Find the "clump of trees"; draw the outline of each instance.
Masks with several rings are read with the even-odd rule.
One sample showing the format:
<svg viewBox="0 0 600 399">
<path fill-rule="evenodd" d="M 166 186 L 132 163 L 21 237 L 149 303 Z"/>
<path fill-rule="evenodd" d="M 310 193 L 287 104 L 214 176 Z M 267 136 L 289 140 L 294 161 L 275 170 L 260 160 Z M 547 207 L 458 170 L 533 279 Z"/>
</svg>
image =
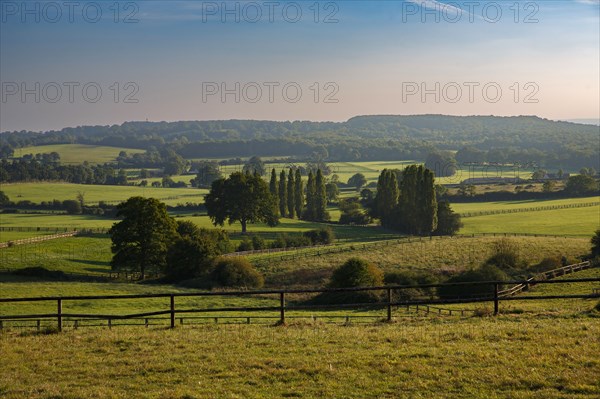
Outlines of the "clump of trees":
<svg viewBox="0 0 600 399">
<path fill-rule="evenodd" d="M 253 266 L 247 259 L 242 257 L 228 258 L 221 257 L 214 262 L 214 268 L 211 273 L 211 281 L 213 285 L 225 287 L 250 288 L 261 288 L 264 284 L 264 278 Z"/>
<path fill-rule="evenodd" d="M 333 272 L 328 288 L 378 287 L 384 285 L 384 273 L 375 265 L 359 258 L 350 258 Z M 333 291 L 331 292 L 323 292 L 312 299 L 312 302 L 332 304 L 333 303 L 360 303 L 377 302 L 380 298 L 380 293 L 376 291 L 340 292 Z"/>
<path fill-rule="evenodd" d="M 421 165 L 410 165 L 401 172 L 385 169 L 379 176 L 377 187 L 377 193 L 373 201 L 371 215 L 380 219 L 382 226 L 412 234 L 422 235 L 437 234 L 454 234 L 460 227 L 460 220 L 459 215 L 453 213 L 448 203 L 437 203 L 434 173 Z M 441 221 L 438 216 L 442 216 Z"/>
<path fill-rule="evenodd" d="M 208 215 L 215 225 L 223 226 L 226 220 L 231 224 L 238 220 L 242 228 L 242 233 L 246 234 L 248 223 L 266 222 L 270 227 L 278 224 L 279 218 L 276 209 L 277 203 L 276 199 L 271 193 L 268 185 L 258 173 L 252 174 L 248 172 L 244 173 L 235 172 L 228 178 L 221 178 L 212 183 L 210 192 L 205 196 L 205 204 Z"/>
</svg>

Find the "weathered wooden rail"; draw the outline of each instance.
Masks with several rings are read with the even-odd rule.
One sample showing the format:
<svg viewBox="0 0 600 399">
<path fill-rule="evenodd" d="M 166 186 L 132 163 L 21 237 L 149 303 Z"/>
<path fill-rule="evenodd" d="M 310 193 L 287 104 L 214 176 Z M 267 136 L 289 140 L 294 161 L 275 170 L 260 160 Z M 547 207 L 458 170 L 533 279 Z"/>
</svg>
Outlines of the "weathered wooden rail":
<svg viewBox="0 0 600 399">
<path fill-rule="evenodd" d="M 528 279 L 524 282 L 507 289 L 499 292 L 499 296 L 512 296 L 526 290 L 535 285 L 537 280 L 544 280 L 551 279 L 568 274 L 588 269 L 595 266 L 589 261 L 579 263 L 570 265 L 568 265 L 540 273 Z"/>
<path fill-rule="evenodd" d="M 415 285 L 328 289 L 288 290 L 235 291 L 162 294 L 151 294 L 84 296 L 44 297 L 0 298 L 0 303 L 47 302 L 55 302 L 57 312 L 34 314 L 16 314 L 12 315 L 0 313 L 0 328 L 7 321 L 30 320 L 55 320 L 57 329 L 61 332 L 67 318 L 78 324 L 80 320 L 105 320 L 110 327 L 115 320 L 146 320 L 146 325 L 152 317 L 167 316 L 170 328 L 175 328 L 177 315 L 235 313 L 241 318 L 250 317 L 249 312 L 276 312 L 278 323 L 282 324 L 286 322 L 287 312 L 296 311 L 348 310 L 357 309 L 385 310 L 384 320 L 393 321 L 393 309 L 400 307 L 420 307 L 429 311 L 434 305 L 457 304 L 494 303 L 494 314 L 498 314 L 500 302 L 513 300 L 526 301 L 532 300 L 539 301 L 554 299 L 587 299 L 600 298 L 600 293 L 594 292 L 587 294 L 531 296 L 501 296 L 499 286 L 506 284 L 562 284 L 600 282 L 600 278 L 581 278 L 579 279 L 508 281 L 494 281 L 442 284 Z M 151 298 L 162 298 L 169 299 L 169 309 L 128 314 L 109 314 L 69 313 L 63 311 L 63 303 L 70 301 L 116 300 L 129 299 L 148 299 Z M 409 289 L 436 288 L 447 286 L 479 286 L 477 285 L 494 286 L 492 294 L 476 297 L 457 297 L 437 299 L 394 300 L 393 292 Z M 276 296 L 278 304 L 274 306 L 258 306 L 252 307 L 238 306 L 211 308 L 176 308 L 176 299 L 184 297 L 217 297 Z M 374 292 L 378 291 L 384 294 L 375 302 L 324 304 L 315 304 L 299 303 L 291 305 L 287 303 L 286 296 L 294 294 L 304 294 Z M 464 315 L 459 309 L 456 314 Z M 181 324 L 183 316 L 179 316 Z"/>
</svg>

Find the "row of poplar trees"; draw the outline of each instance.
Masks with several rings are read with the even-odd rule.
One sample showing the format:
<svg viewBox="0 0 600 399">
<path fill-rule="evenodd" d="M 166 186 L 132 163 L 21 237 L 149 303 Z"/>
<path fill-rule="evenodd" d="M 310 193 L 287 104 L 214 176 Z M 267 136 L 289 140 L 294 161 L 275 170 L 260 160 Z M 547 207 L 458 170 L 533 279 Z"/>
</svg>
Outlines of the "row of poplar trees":
<svg viewBox="0 0 600 399">
<path fill-rule="evenodd" d="M 401 171 L 385 169 L 379 176 L 373 210 L 373 216 L 380 219 L 382 226 L 412 234 L 421 235 L 428 235 L 436 230 L 438 223 L 437 212 L 438 208 L 434 183 L 434 173 L 421 165 L 412 165 Z"/>
<path fill-rule="evenodd" d="M 316 174 L 309 170 L 307 183 L 305 191 L 300 169 L 296 168 L 290 168 L 287 174 L 285 170 L 281 170 L 278 180 L 276 170 L 273 168 L 271 172 L 271 177 L 269 187 L 271 193 L 275 198 L 277 203 L 280 216 L 291 218 L 299 218 L 311 221 L 326 221 L 330 219 L 329 214 L 326 208 L 327 202 L 325 179 L 321 170 L 317 170 Z"/>
</svg>

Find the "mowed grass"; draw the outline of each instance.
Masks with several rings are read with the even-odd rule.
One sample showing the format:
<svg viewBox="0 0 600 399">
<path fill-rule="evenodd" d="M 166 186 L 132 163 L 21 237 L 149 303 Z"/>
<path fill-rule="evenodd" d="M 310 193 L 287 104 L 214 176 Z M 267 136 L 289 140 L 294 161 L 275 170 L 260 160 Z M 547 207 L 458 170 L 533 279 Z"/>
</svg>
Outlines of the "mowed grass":
<svg viewBox="0 0 600 399">
<path fill-rule="evenodd" d="M 557 235 L 591 237 L 596 229 L 600 229 L 600 206 L 592 206 L 594 207 L 573 208 L 553 210 L 489 215 L 463 218 L 464 227 L 460 230 L 461 234 L 494 233 L 516 233 Z"/>
<path fill-rule="evenodd" d="M 554 200 L 532 200 L 510 201 L 483 202 L 461 203 L 452 203 L 451 206 L 454 211 L 460 214 L 493 211 L 511 210 L 520 209 L 530 209 L 539 207 L 563 206 L 585 204 L 590 205 L 600 203 L 600 196 L 594 196 L 592 197 L 573 198 Z M 600 205 L 597 205 L 597 211 L 600 211 Z"/>
<path fill-rule="evenodd" d="M 151 197 L 156 198 L 169 205 L 185 204 L 186 202 L 197 203 L 203 203 L 208 190 L 192 188 L 157 188 L 151 187 L 129 186 L 85 185 L 81 184 L 63 183 L 39 182 L 35 183 L 20 183 L 2 184 L 1 189 L 13 202 L 28 200 L 35 203 L 40 203 L 44 201 L 61 200 L 74 200 L 80 192 L 84 194 L 85 205 L 96 205 L 101 201 L 113 204 L 124 201 L 133 196 Z"/>
<path fill-rule="evenodd" d="M 49 270 L 59 270 L 64 272 L 79 273 L 95 275 L 106 275 L 110 270 L 110 261 L 112 257 L 111 248 L 111 240 L 106 234 L 89 237 L 77 237 L 61 238 L 30 244 L 18 245 L 11 247 L 0 249 L 0 262 L 3 268 L 16 269 L 28 267 L 43 267 Z"/>
<path fill-rule="evenodd" d="M 47 335 L 11 330 L 0 333 L 0 393 L 6 399 L 21 398 L 212 398 L 399 398 L 545 398 L 597 398 L 600 394 L 600 359 L 600 326 L 597 316 L 559 317 L 528 317 L 511 315 L 492 318 L 442 319 L 405 319 L 398 323 L 367 325 L 325 325 L 318 323 L 272 327 L 248 325 L 219 325 L 185 326 L 174 329 L 132 327 L 88 328 Z"/>
<path fill-rule="evenodd" d="M 102 164 L 116 161 L 116 159 L 121 151 L 125 151 L 129 154 L 144 153 L 146 150 L 104 146 L 77 144 L 55 144 L 51 145 L 33 146 L 15 149 L 14 154 L 15 157 L 21 157 L 28 154 L 40 154 L 56 152 L 59 154 L 61 163 L 66 164 L 81 164 L 86 161 L 92 164 Z"/>
</svg>

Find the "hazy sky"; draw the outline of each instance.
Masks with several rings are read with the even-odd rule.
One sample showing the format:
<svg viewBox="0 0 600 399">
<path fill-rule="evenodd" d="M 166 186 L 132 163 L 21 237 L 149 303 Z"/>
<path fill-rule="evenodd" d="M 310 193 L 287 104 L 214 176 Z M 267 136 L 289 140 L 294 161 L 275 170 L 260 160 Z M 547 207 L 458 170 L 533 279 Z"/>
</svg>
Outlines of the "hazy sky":
<svg viewBox="0 0 600 399">
<path fill-rule="evenodd" d="M 258 1 L 254 2 L 150 1 L 119 2 L 117 8 L 114 1 L 30 2 L 0 0 L 0 79 L 2 83 L 0 130 L 47 130 L 87 124 L 112 124 L 132 120 L 160 121 L 222 119 L 319 120 L 343 121 L 355 115 L 439 113 L 458 115 L 536 115 L 551 119 L 600 118 L 600 4 L 599 0 L 463 2 L 419 1 Z"/>
</svg>

